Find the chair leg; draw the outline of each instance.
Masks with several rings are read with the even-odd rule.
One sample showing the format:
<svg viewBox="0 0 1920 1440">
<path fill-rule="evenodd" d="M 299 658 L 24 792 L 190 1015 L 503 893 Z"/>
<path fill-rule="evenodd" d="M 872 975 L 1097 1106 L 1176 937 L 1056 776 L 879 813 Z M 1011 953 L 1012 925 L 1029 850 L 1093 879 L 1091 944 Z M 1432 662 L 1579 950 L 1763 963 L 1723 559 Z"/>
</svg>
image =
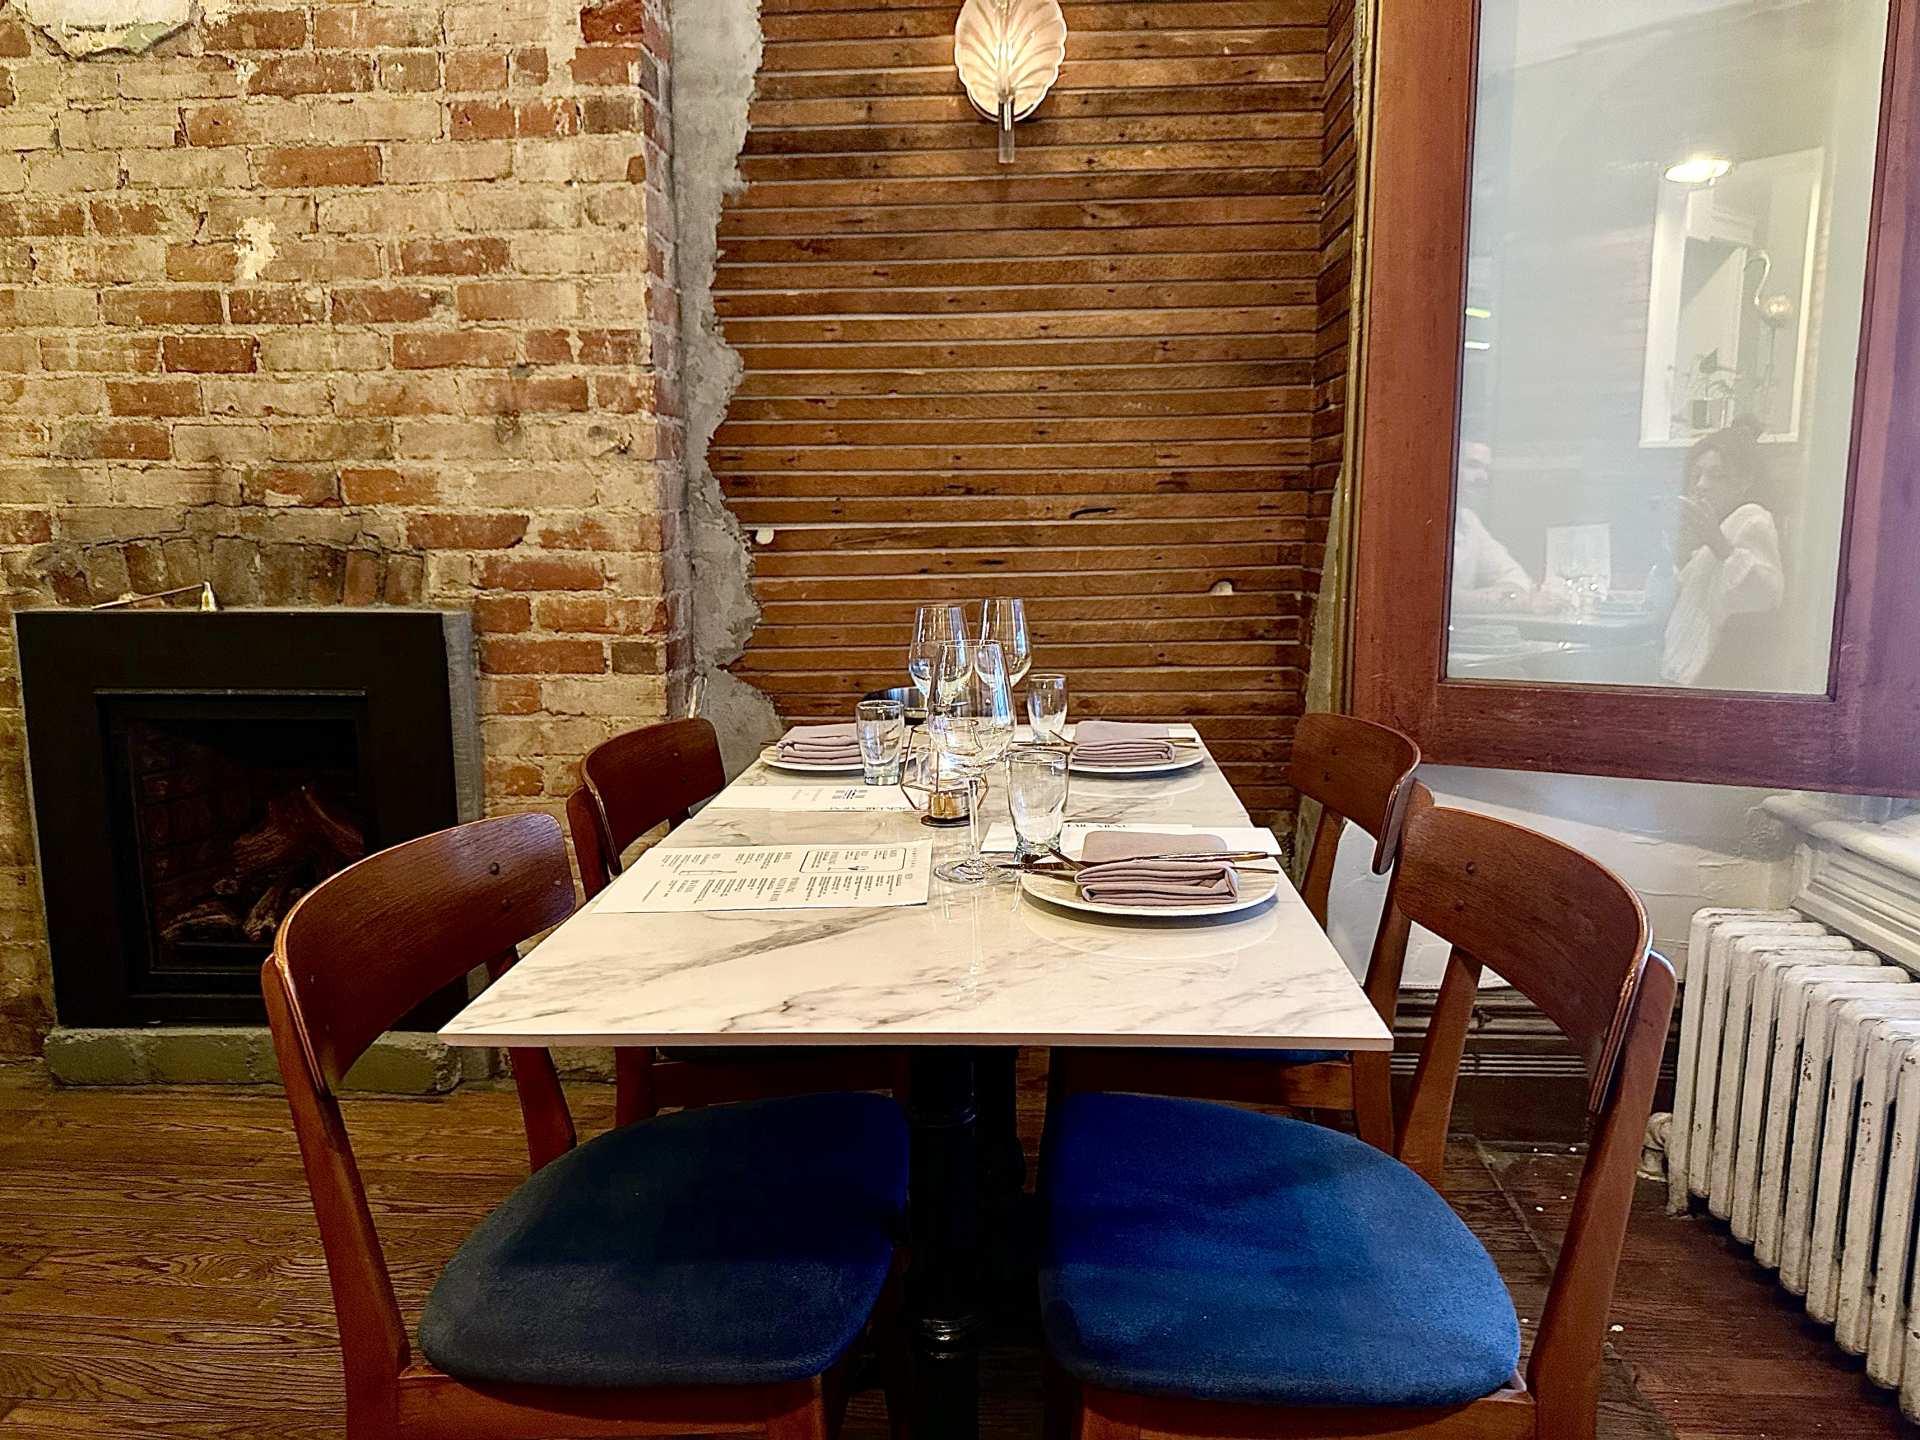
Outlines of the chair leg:
<svg viewBox="0 0 1920 1440">
<path fill-rule="evenodd" d="M 1139 1397 L 1081 1386 L 1071 1440 L 1139 1440 L 1141 1433 Z"/>
<path fill-rule="evenodd" d="M 767 1422 L 767 1440 L 827 1440 L 832 1431 L 822 1385 L 815 1383 L 811 1395 L 787 1410 L 769 1416 Z"/>
<path fill-rule="evenodd" d="M 1391 1089 L 1391 1064 L 1389 1055 L 1373 1052 L 1357 1052 L 1351 1057 L 1355 1128 L 1360 1139 L 1391 1155 L 1395 1148 L 1395 1133 Z"/>
<path fill-rule="evenodd" d="M 652 1073 L 655 1052 L 649 1047 L 620 1047 L 615 1050 L 616 1102 L 616 1125 L 624 1125 L 657 1115 L 658 1105 Z"/>
</svg>

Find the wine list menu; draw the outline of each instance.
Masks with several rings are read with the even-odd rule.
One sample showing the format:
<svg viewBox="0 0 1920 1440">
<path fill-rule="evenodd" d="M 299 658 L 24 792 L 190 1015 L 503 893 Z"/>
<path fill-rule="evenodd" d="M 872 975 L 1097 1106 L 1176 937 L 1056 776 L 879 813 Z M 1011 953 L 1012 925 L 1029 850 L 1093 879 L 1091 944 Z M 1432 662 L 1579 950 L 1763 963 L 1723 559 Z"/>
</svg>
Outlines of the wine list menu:
<svg viewBox="0 0 1920 1440">
<path fill-rule="evenodd" d="M 926 904 L 930 896 L 932 841 L 918 840 L 900 843 L 855 845 L 713 846 L 650 849 L 610 885 L 594 906 L 599 912 L 660 913 L 739 910 L 873 908 Z"/>
</svg>

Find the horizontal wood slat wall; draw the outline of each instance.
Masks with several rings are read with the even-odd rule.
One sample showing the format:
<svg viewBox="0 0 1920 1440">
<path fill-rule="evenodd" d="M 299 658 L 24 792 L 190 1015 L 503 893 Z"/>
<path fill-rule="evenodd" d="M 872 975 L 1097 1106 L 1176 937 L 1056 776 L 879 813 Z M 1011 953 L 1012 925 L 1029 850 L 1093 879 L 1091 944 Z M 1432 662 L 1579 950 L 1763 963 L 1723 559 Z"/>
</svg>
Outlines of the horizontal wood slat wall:
<svg viewBox="0 0 1920 1440">
<path fill-rule="evenodd" d="M 1078 716 L 1195 718 L 1255 813 L 1281 819 L 1294 805 L 1283 771 L 1307 664 L 1306 629 L 1337 462 L 1345 315 L 1328 290 L 1346 275 L 1340 225 L 1328 230 L 1329 0 L 1067 2 L 1068 61 L 1052 94 L 1019 132 L 1015 164 L 996 163 L 993 127 L 972 112 L 951 65 L 956 1 L 765 0 L 765 53 L 741 168 L 747 184 L 723 215 L 715 306 L 746 373 L 708 457 L 753 545 L 762 621 L 736 671 L 766 691 L 789 719 L 843 717 L 862 691 L 901 683 L 913 605 L 1010 593 L 1028 599 L 1038 667 L 1068 671 Z"/>
</svg>

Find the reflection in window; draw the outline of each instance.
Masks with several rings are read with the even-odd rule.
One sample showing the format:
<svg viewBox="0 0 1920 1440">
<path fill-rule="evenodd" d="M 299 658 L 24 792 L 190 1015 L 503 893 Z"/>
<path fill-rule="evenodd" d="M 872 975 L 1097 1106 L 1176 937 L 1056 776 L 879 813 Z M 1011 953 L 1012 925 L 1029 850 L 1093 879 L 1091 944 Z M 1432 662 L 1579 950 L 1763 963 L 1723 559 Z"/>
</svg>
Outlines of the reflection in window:
<svg viewBox="0 0 1920 1440">
<path fill-rule="evenodd" d="M 1483 0 L 1447 673 L 1458 677 L 1811 693 L 1826 689 L 1845 493 L 1888 0 Z"/>
</svg>

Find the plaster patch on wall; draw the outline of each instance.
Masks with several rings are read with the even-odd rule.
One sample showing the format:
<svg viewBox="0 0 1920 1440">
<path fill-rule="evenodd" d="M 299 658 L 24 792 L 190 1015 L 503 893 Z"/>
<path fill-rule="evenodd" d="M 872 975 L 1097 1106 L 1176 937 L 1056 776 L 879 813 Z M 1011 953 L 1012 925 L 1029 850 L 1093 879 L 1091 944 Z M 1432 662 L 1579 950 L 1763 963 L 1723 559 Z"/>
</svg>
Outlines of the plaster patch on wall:
<svg viewBox="0 0 1920 1440">
<path fill-rule="evenodd" d="M 186 27 L 193 20 L 194 0 L 16 0 L 25 20 L 42 31 L 56 47 L 69 56 L 84 57 L 108 52 L 143 53 L 162 40 Z"/>
<path fill-rule="evenodd" d="M 751 587 L 747 537 L 729 509 L 708 461 L 709 446 L 743 374 L 742 359 L 723 337 L 712 296 L 721 212 L 726 199 L 746 187 L 738 168 L 763 47 L 758 0 L 676 0 L 673 9 L 673 159 L 687 440 L 687 509 L 692 571 L 690 627 L 695 674 L 707 678 L 703 711 L 718 729 L 730 774 L 742 769 L 783 728 L 770 698 L 722 668 L 741 655 L 761 613 Z"/>
<path fill-rule="evenodd" d="M 237 278 L 245 283 L 257 280 L 270 264 L 276 253 L 273 222 L 265 217 L 250 217 L 240 222 L 237 249 Z"/>
</svg>

